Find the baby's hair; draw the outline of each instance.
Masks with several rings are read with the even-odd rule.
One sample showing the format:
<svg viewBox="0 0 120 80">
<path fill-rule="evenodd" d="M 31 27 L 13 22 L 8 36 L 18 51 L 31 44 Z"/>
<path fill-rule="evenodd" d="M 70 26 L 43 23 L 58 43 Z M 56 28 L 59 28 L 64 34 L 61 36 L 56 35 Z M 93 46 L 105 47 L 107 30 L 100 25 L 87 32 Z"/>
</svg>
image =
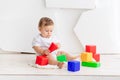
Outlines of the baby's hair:
<svg viewBox="0 0 120 80">
<path fill-rule="evenodd" d="M 38 27 L 44 27 L 45 26 L 54 25 L 54 24 L 53 20 L 47 17 L 42 17 L 39 22 Z"/>
</svg>

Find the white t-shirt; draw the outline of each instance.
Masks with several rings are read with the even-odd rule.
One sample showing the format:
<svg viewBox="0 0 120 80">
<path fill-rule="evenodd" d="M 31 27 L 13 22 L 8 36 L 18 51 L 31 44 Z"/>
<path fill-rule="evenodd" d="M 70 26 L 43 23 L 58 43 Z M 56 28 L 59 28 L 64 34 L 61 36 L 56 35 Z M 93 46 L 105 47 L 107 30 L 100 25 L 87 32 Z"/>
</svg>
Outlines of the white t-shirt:
<svg viewBox="0 0 120 80">
<path fill-rule="evenodd" d="M 52 42 L 56 43 L 60 43 L 60 42 L 56 36 L 51 36 L 50 38 L 46 38 L 42 37 L 39 33 L 36 37 L 35 36 L 32 42 L 32 47 L 35 46 L 39 46 L 44 49 L 48 49 L 50 45 Z"/>
</svg>

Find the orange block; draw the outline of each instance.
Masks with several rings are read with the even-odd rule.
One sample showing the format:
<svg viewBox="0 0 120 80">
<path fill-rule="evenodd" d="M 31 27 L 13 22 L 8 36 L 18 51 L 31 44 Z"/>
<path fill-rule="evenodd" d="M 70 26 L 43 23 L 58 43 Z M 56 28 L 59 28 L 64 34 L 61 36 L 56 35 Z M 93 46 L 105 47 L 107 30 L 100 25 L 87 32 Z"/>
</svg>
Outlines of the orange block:
<svg viewBox="0 0 120 80">
<path fill-rule="evenodd" d="M 85 52 L 81 53 L 81 54 L 80 58 L 82 62 L 88 62 L 92 61 L 92 53 L 90 52 Z"/>
</svg>

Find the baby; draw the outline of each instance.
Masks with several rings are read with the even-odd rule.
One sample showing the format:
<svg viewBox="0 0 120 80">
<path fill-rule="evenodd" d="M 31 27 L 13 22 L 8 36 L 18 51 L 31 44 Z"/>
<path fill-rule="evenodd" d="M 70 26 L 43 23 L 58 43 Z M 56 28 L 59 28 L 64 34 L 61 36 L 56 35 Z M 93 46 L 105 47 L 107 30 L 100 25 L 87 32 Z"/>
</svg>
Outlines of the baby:
<svg viewBox="0 0 120 80">
<path fill-rule="evenodd" d="M 57 37 L 52 35 L 52 34 L 54 27 L 54 23 L 51 19 L 47 17 L 42 17 L 44 18 L 41 18 L 39 22 L 38 27 L 40 34 L 37 35 L 33 40 L 32 44 L 33 48 L 38 55 L 46 55 L 48 58 L 48 63 L 51 65 L 56 65 L 61 69 L 63 67 L 64 63 L 63 62 L 59 62 L 56 60 L 56 56 L 63 54 L 67 56 L 66 57 L 68 61 L 71 60 L 75 59 L 79 56 L 72 56 L 69 54 L 63 51 L 57 51 L 57 50 L 51 53 L 50 53 L 49 49 L 48 49 L 51 43 L 54 42 L 57 46 L 59 50 L 60 46 L 60 41 L 56 38 Z"/>
</svg>

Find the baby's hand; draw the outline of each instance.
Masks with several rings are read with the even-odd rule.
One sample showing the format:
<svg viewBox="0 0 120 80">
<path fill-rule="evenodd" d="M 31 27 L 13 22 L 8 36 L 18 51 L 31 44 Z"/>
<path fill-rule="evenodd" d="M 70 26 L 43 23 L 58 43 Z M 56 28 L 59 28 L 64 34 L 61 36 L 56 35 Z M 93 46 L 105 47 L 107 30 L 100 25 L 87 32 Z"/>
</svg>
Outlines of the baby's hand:
<svg viewBox="0 0 120 80">
<path fill-rule="evenodd" d="M 60 47 L 60 43 L 55 43 L 57 46 L 59 50 Z"/>
<path fill-rule="evenodd" d="M 47 55 L 51 52 L 47 49 L 43 51 L 43 54 Z"/>
</svg>

